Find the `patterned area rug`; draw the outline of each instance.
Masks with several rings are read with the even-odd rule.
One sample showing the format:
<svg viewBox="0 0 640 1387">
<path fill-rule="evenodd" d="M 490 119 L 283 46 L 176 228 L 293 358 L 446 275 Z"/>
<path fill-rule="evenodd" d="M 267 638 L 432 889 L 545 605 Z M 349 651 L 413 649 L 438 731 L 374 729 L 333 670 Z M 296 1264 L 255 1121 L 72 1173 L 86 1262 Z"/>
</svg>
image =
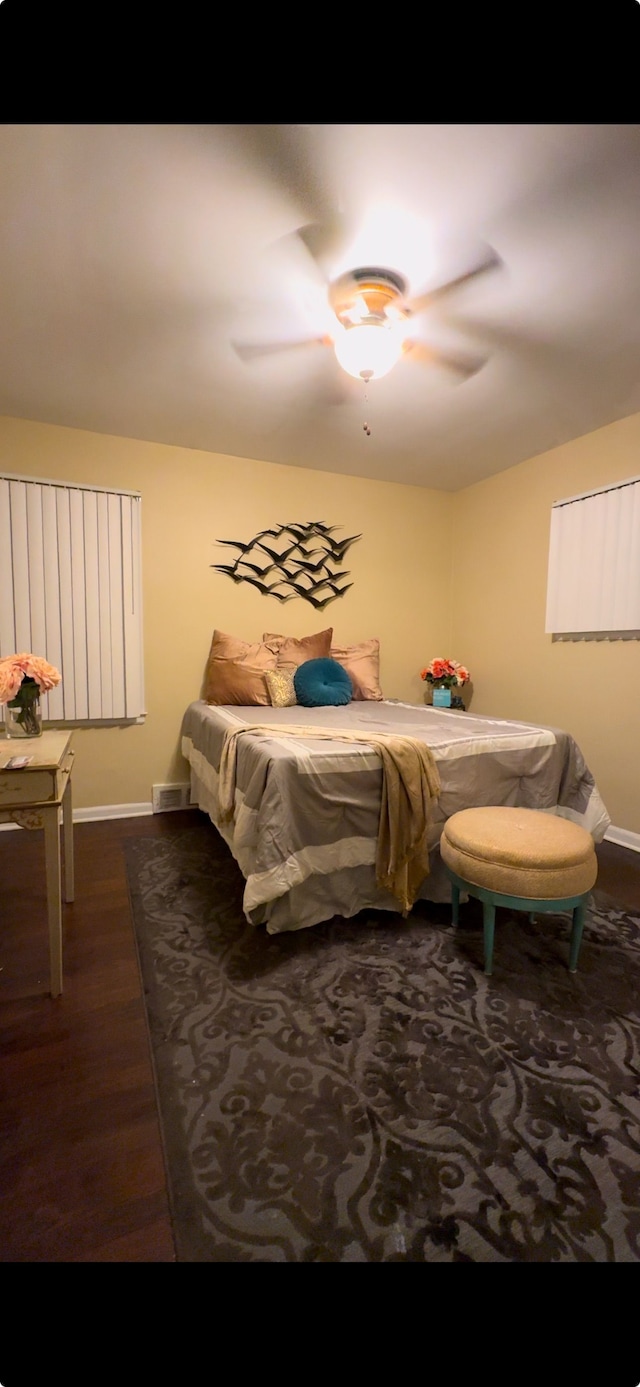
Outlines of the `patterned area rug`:
<svg viewBox="0 0 640 1387">
<path fill-rule="evenodd" d="M 200 818 L 173 839 L 128 839 L 125 848 L 134 923 L 150 1031 L 178 1262 L 635 1262 L 640 1260 L 640 920 L 597 892 L 585 928 L 577 974 L 568 974 L 569 916 L 497 913 L 493 977 L 483 974 L 481 908 L 473 900 L 461 909 L 461 926 L 451 929 L 448 908 L 419 902 L 408 919 L 376 911 L 273 937 L 246 922 L 242 913 L 243 877 L 210 821 Z"/>
</svg>

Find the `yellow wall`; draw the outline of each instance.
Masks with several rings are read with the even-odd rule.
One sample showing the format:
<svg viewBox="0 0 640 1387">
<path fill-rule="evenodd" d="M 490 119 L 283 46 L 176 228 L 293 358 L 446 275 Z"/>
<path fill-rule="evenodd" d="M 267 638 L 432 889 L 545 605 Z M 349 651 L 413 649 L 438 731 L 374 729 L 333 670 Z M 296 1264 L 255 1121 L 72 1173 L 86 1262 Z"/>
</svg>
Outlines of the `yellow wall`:
<svg viewBox="0 0 640 1387">
<path fill-rule="evenodd" d="M 640 415 L 636 414 L 528 461 L 454 495 L 455 562 L 452 585 L 453 605 L 452 646 L 456 657 L 468 665 L 473 677 L 472 711 L 562 727 L 575 737 L 593 774 L 615 826 L 640 835 L 640 641 L 634 640 L 555 642 L 545 632 L 546 587 L 551 503 L 640 473 Z"/>
<path fill-rule="evenodd" d="M 147 722 L 140 726 L 77 730 L 74 790 L 76 807 L 149 803 L 152 784 L 188 780 L 188 769 L 178 750 L 183 709 L 198 694 L 214 625 L 252 641 L 269 629 L 300 636 L 333 625 L 337 640 L 348 642 L 379 635 L 382 653 L 381 678 L 384 696 L 422 703 L 425 691 L 418 671 L 434 655 L 451 655 L 469 666 L 473 679 L 471 711 L 565 727 L 577 739 L 616 826 L 640 834 L 640 645 L 639 641 L 555 642 L 544 632 L 550 511 L 553 501 L 640 473 L 640 415 L 635 415 L 524 463 L 472 487 L 453 494 L 310 471 L 0 417 L 0 471 L 141 491 Z M 229 559 L 217 539 L 248 539 L 270 523 L 316 519 L 339 527 L 338 535 L 363 534 L 345 557 L 354 588 L 320 612 L 299 598 L 283 604 L 243 584 L 237 586 L 210 566 Z"/>
<path fill-rule="evenodd" d="M 268 629 L 301 636 L 333 626 L 337 641 L 350 643 L 378 635 L 381 642 L 381 683 L 385 696 L 422 702 L 425 689 L 419 678 L 419 668 L 448 645 L 451 617 L 452 498 L 450 494 L 281 466 L 0 417 L 0 470 L 21 475 L 140 491 L 142 498 L 143 595 L 144 606 L 146 723 L 127 727 L 78 729 L 75 734 L 74 804 L 77 808 L 150 802 L 152 784 L 188 781 L 188 767 L 179 752 L 181 718 L 188 702 L 200 696 L 202 678 L 214 626 L 251 641 Z M 345 558 L 354 587 L 320 612 L 301 598 L 282 603 L 215 572 L 211 565 L 229 561 L 229 551 L 215 542 L 220 539 L 248 540 L 271 523 L 317 520 L 337 526 L 336 538 L 362 533 Z"/>
</svg>

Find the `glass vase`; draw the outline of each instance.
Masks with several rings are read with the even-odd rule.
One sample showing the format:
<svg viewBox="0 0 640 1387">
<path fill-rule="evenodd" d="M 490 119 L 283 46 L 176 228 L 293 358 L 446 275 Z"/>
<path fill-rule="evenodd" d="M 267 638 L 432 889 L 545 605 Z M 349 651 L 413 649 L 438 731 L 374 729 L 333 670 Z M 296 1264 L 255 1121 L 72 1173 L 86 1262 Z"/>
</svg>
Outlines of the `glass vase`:
<svg viewBox="0 0 640 1387">
<path fill-rule="evenodd" d="M 23 702 L 20 706 L 14 708 L 6 704 L 4 710 L 6 737 L 13 739 L 24 739 L 42 736 L 42 718 L 40 698 Z"/>
</svg>

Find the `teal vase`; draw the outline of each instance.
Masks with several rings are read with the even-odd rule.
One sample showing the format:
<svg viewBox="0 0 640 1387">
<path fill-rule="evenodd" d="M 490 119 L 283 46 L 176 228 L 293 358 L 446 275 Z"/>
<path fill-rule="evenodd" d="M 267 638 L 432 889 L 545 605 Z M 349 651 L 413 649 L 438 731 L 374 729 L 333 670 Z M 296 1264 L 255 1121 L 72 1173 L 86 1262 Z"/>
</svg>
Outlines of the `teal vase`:
<svg viewBox="0 0 640 1387">
<path fill-rule="evenodd" d="M 444 686 L 434 685 L 433 692 L 433 707 L 451 707 L 451 688 Z"/>
</svg>

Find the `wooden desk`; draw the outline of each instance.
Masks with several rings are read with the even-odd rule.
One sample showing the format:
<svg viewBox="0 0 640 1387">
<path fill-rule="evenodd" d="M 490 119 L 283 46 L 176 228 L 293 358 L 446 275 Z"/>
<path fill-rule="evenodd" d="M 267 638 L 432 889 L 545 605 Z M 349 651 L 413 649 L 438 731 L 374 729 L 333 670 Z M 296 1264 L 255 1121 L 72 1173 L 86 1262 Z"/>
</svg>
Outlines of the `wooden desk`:
<svg viewBox="0 0 640 1387">
<path fill-rule="evenodd" d="M 27 829 L 44 828 L 50 960 L 51 993 L 54 998 L 61 994 L 63 986 L 62 955 L 62 897 L 67 903 L 74 900 L 73 821 L 72 816 L 71 781 L 74 753 L 71 749 L 72 732 L 51 730 L 34 739 L 14 739 L 0 738 L 0 822 L 12 821 Z M 21 769 L 6 770 L 6 763 L 15 755 L 27 755 L 32 758 L 29 765 Z M 64 850 L 64 888 L 62 893 L 60 822 L 60 807 L 62 811 Z"/>
</svg>

